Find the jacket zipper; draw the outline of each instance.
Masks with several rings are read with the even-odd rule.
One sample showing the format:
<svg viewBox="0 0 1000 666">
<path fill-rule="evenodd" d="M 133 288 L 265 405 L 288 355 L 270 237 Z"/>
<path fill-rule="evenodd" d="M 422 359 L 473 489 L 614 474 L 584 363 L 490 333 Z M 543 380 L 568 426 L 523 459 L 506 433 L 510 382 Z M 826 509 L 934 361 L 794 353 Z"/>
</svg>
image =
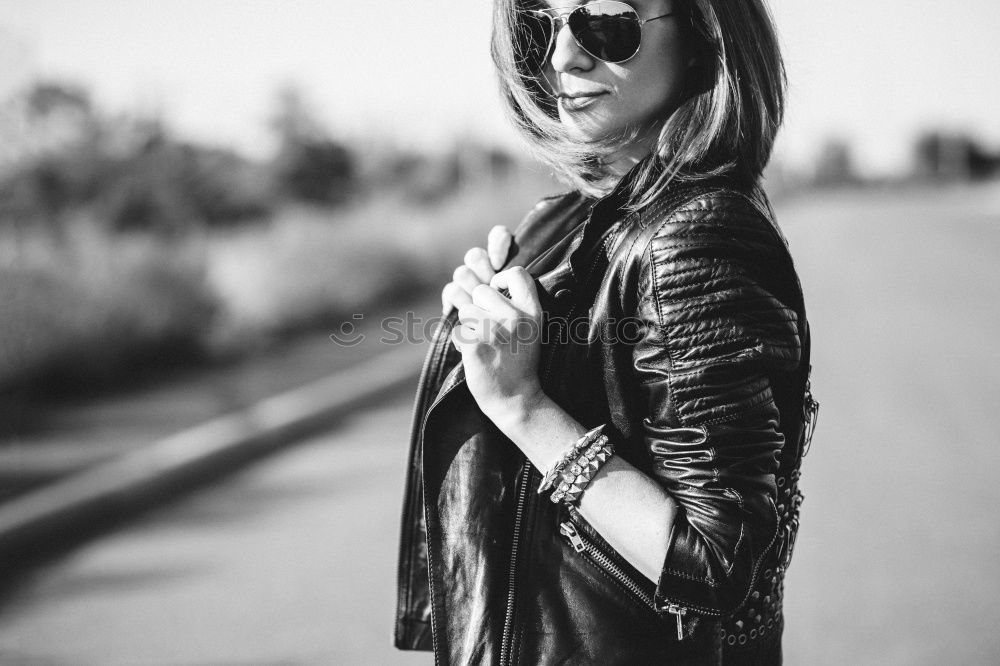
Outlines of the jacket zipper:
<svg viewBox="0 0 1000 666">
<path fill-rule="evenodd" d="M 527 489 L 529 484 L 531 468 L 530 462 L 525 460 L 522 468 L 521 485 L 515 512 L 515 523 L 510 563 L 508 596 L 503 635 L 501 646 L 501 666 L 506 666 L 513 663 L 513 630 L 516 595 L 516 583 L 517 563 L 521 526 L 524 510 L 527 500 Z M 557 351 L 557 347 L 553 347 L 547 360 L 545 370 L 541 377 L 542 385 L 547 385 L 554 364 Z M 574 305 L 563 319 L 557 320 L 559 328 L 556 339 L 561 339 L 562 331 L 565 321 L 571 318 L 576 311 L 578 305 Z M 581 284 L 587 286 L 597 261 L 596 256 Z M 610 236 L 606 236 L 600 245 L 605 247 Z M 578 247 L 573 249 L 574 253 Z"/>
<path fill-rule="evenodd" d="M 529 463 L 525 461 L 522 466 L 519 482 L 520 484 L 517 499 L 509 572 L 509 582 L 507 604 L 501 647 L 501 664 L 510 664 L 512 659 L 513 641 L 512 633 L 516 587 L 517 560 L 524 507 L 527 497 L 527 492 L 529 485 L 531 468 Z"/>
<path fill-rule="evenodd" d="M 515 607 L 517 559 L 520 535 L 520 529 L 527 497 L 527 489 L 529 484 L 531 467 L 530 462 L 524 461 L 521 478 L 522 483 L 518 497 L 515 515 L 515 524 L 510 564 L 510 572 L 507 607 L 505 617 L 503 638 L 501 646 L 501 665 L 505 666 L 512 663 L 513 657 L 513 628 Z M 557 347 L 553 346 L 546 361 L 545 370 L 541 377 L 542 386 L 548 385 L 548 381 L 551 374 L 557 352 Z M 561 339 L 562 329 L 565 325 L 565 320 L 570 319 L 577 309 L 575 304 L 565 316 L 557 321 L 558 330 L 556 340 Z M 596 259 L 588 274 L 592 272 Z"/>
<path fill-rule="evenodd" d="M 607 556 L 595 545 L 583 537 L 572 522 L 567 521 L 560 523 L 560 532 L 566 536 L 574 550 L 588 557 L 630 591 L 648 607 L 653 611 L 657 610 L 654 600 L 621 569 L 611 558 Z M 683 640 L 683 617 L 688 614 L 688 609 L 676 604 L 669 604 L 666 608 L 667 612 L 676 617 L 677 641 Z"/>
<path fill-rule="evenodd" d="M 517 561 L 517 555 L 524 509 L 528 495 L 527 491 L 529 486 L 531 467 L 526 458 L 522 465 L 520 476 L 520 485 L 515 513 L 515 521 L 510 562 L 510 578 L 506 613 L 501 648 L 501 664 L 509 664 L 511 657 L 513 622 L 513 611 L 515 599 L 515 584 Z M 431 595 L 431 610 L 432 640 L 435 659 L 435 665 L 439 663 L 438 633 L 439 629 L 435 613 L 435 605 L 433 601 L 433 584 L 428 587 Z M 425 429 L 429 414 L 460 384 L 456 382 L 443 393 L 438 396 L 426 410 L 421 426 L 421 430 Z M 429 571 L 433 571 L 431 550 L 429 547 L 427 553 Z M 549 365 L 553 361 L 549 358 Z"/>
<path fill-rule="evenodd" d="M 513 630 L 516 595 L 516 589 L 517 559 L 522 521 L 525 506 L 527 502 L 527 490 L 529 485 L 531 468 L 530 462 L 525 459 L 522 468 L 520 480 L 521 484 L 515 509 L 515 521 L 509 571 L 508 595 L 501 649 L 501 666 L 507 666 L 513 663 Z M 542 386 L 546 386 L 553 367 L 557 349 L 552 347 L 545 365 L 545 370 L 541 377 Z M 561 339 L 563 320 L 556 320 L 559 328 L 556 339 Z M 566 317 L 570 317 L 575 310 L 575 306 Z"/>
<path fill-rule="evenodd" d="M 583 537 L 572 522 L 567 521 L 560 523 L 560 532 L 566 536 L 574 550 L 588 557 L 630 591 L 649 608 L 655 612 L 657 610 L 654 600 L 621 569 L 611 558 L 607 556 L 595 545 Z M 666 608 L 667 612 L 675 616 L 676 620 L 677 641 L 683 640 L 683 617 L 688 614 L 688 609 L 677 604 L 670 603 Z"/>
<path fill-rule="evenodd" d="M 526 458 L 522 465 L 520 476 L 521 483 L 515 510 L 515 521 L 509 570 L 510 576 L 507 604 L 501 647 L 501 664 L 509 664 L 511 657 L 514 605 L 516 590 L 515 586 L 516 580 L 517 555 L 524 509 L 528 495 L 527 490 L 529 486 L 531 467 Z M 421 426 L 421 431 L 425 430 L 428 417 L 439 404 L 459 385 L 457 381 L 437 397 L 425 411 Z M 438 662 L 438 629 L 433 600 L 433 585 L 429 585 L 429 591 L 432 597 L 431 606 L 432 640 L 436 665 Z M 431 560 L 431 548 L 427 553 L 429 570 L 433 572 L 433 564 Z M 547 365 L 547 371 L 551 370 L 554 354 L 554 348 Z M 418 389 L 422 388 L 418 381 Z"/>
<path fill-rule="evenodd" d="M 647 606 L 652 610 L 656 610 L 653 598 L 629 577 L 627 573 L 618 566 L 611 558 L 606 555 L 595 545 L 583 536 L 571 521 L 565 521 L 560 524 L 560 533 L 566 536 L 571 545 L 578 553 L 585 554 L 595 560 Z"/>
<path fill-rule="evenodd" d="M 667 598 L 667 604 L 656 609 L 655 602 L 630 577 L 625 571 L 595 545 L 583 537 L 572 522 L 567 521 L 560 524 L 560 532 L 566 536 L 575 550 L 590 556 L 598 563 L 604 564 L 604 569 L 636 594 L 635 595 L 654 610 L 665 611 L 676 617 L 678 640 L 683 640 L 683 617 L 692 610 Z M 736 608 L 742 607 L 750 597 L 762 563 L 763 557 L 756 563 L 751 576 L 751 581 L 746 594 Z M 699 615 L 722 617 L 723 613 L 699 607 L 696 611 Z M 765 553 L 773 546 L 778 536 L 777 530 L 765 549 Z M 571 518 L 576 510 L 570 506 L 569 511 Z"/>
</svg>

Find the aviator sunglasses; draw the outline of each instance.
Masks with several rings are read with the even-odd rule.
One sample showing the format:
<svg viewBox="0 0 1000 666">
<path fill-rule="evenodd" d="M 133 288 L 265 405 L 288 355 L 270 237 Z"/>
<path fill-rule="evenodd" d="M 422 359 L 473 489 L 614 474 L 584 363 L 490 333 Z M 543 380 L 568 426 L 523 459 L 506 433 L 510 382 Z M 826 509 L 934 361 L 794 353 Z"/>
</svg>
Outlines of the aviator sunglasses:
<svg viewBox="0 0 1000 666">
<path fill-rule="evenodd" d="M 620 64 L 626 62 L 636 55 L 640 46 L 642 26 L 648 22 L 676 15 L 672 12 L 642 20 L 635 9 L 624 2 L 613 0 L 599 0 L 574 7 L 568 12 L 558 13 L 563 7 L 524 11 L 529 65 L 533 69 L 541 69 L 550 57 L 556 36 L 564 25 L 568 25 L 575 41 L 581 49 L 594 58 L 609 63 Z"/>
</svg>

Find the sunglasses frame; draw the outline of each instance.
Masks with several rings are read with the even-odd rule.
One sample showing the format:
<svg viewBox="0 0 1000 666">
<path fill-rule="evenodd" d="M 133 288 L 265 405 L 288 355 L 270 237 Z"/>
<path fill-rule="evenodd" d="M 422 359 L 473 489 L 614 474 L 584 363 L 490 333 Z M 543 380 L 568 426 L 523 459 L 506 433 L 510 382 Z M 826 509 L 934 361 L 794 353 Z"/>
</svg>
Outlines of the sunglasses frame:
<svg viewBox="0 0 1000 666">
<path fill-rule="evenodd" d="M 525 10 L 529 13 L 538 16 L 544 16 L 549 20 L 552 29 L 541 65 L 541 69 L 550 60 L 555 41 L 558 35 L 565 26 L 569 24 L 571 14 L 591 6 L 605 4 L 620 5 L 628 10 L 625 14 L 630 13 L 629 19 L 635 21 L 639 28 L 639 42 L 636 46 L 635 50 L 629 57 L 619 60 L 610 60 L 597 56 L 585 47 L 571 28 L 570 32 L 577 46 L 591 57 L 603 62 L 614 64 L 624 64 L 636 56 L 641 48 L 641 29 L 646 23 L 660 19 L 678 15 L 678 12 L 670 12 L 646 19 L 640 18 L 638 12 L 635 8 L 620 0 L 594 0 L 585 4 L 550 8 L 537 10 Z M 570 10 L 557 14 L 549 13 L 567 9 Z"/>
</svg>

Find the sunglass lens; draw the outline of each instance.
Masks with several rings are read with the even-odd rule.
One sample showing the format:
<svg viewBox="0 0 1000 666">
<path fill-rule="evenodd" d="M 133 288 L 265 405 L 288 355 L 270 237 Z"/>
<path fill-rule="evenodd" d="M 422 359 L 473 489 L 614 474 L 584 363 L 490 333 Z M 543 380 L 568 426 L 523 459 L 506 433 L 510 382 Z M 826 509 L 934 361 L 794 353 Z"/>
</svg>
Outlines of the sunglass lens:
<svg viewBox="0 0 1000 666">
<path fill-rule="evenodd" d="M 570 29 L 580 45 L 593 56 L 605 61 L 614 62 L 624 61 L 635 55 L 638 50 L 641 37 L 641 26 L 634 11 L 622 3 L 594 3 L 582 6 L 573 12 L 569 18 Z"/>
</svg>

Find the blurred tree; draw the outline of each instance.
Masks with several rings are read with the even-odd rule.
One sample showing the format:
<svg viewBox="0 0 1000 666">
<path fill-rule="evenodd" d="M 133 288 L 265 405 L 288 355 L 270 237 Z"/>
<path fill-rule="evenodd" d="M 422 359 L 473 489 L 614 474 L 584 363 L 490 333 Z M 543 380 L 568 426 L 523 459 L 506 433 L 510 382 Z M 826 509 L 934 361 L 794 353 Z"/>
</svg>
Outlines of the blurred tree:
<svg viewBox="0 0 1000 666">
<path fill-rule="evenodd" d="M 763 175 L 768 195 L 772 202 L 777 202 L 785 198 L 807 189 L 811 181 L 811 174 L 805 174 L 799 169 L 793 168 L 780 155 L 775 155 L 771 159 L 766 168 Z"/>
<path fill-rule="evenodd" d="M 355 193 L 357 187 L 354 157 L 346 146 L 331 139 L 326 131 L 307 106 L 300 92 L 292 86 L 287 86 L 278 93 L 277 111 L 271 124 L 277 135 L 279 144 L 274 166 L 275 174 L 280 190 L 289 197 L 321 204 L 331 204 L 342 203 Z"/>
<path fill-rule="evenodd" d="M 205 224 L 230 224 L 270 215 L 273 197 L 268 171 L 230 151 L 177 142 L 160 119 L 103 116 L 94 109 L 85 90 L 70 84 L 41 82 L 17 92 L 6 105 L 17 109 L 24 127 L 17 153 L 0 172 L 0 223 L 15 224 L 20 228 L 39 226 L 58 238 L 64 237 L 63 214 L 71 209 L 94 206 L 112 231 L 148 230 L 172 236 Z"/>
<path fill-rule="evenodd" d="M 116 162 L 114 175 L 103 194 L 104 216 L 115 231 L 153 231 L 168 235 L 182 234 L 206 223 L 214 226 L 231 224 L 265 217 L 271 213 L 270 195 L 264 171 L 230 151 L 203 147 L 176 141 L 170 137 L 161 122 L 147 121 L 142 123 L 146 137 L 135 148 Z"/>
<path fill-rule="evenodd" d="M 153 120 L 142 123 L 145 137 L 136 150 L 116 163 L 114 176 L 103 194 L 104 216 L 114 231 L 154 231 L 174 236 L 191 228 L 197 221 L 195 207 L 184 191 L 186 172 L 182 148 L 168 138 L 161 122 Z"/>
<path fill-rule="evenodd" d="M 514 157 L 507 151 L 496 146 L 492 146 L 485 149 L 488 164 L 491 176 L 495 179 L 503 179 L 509 177 L 517 166 Z"/>
<path fill-rule="evenodd" d="M 58 237 L 62 235 L 62 213 L 70 206 L 86 198 L 94 191 L 96 176 L 106 164 L 94 149 L 100 134 L 100 122 L 92 107 L 89 96 L 81 87 L 62 82 L 40 81 L 17 91 L 3 104 L 18 127 L 15 139 L 3 146 L 2 173 L 0 177 L 0 217 L 26 224 L 37 220 Z"/>
<path fill-rule="evenodd" d="M 827 187 L 857 184 L 860 180 L 857 175 L 850 145 L 846 140 L 839 138 L 830 138 L 825 141 L 820 150 L 815 166 L 814 183 L 819 186 Z"/>
<path fill-rule="evenodd" d="M 498 147 L 482 144 L 473 139 L 461 138 L 446 150 L 438 152 L 422 152 L 385 144 L 369 144 L 359 151 L 359 165 L 365 186 L 370 190 L 397 192 L 410 202 L 426 205 L 441 201 L 455 194 L 464 187 L 472 185 L 499 185 L 501 181 L 510 178 L 520 166 L 507 151 Z"/>
<path fill-rule="evenodd" d="M 917 176 L 938 180 L 963 180 L 988 177 L 1000 171 L 1000 155 L 990 152 L 980 143 L 965 133 L 940 130 L 930 130 L 924 132 L 917 137 L 914 148 Z"/>
<path fill-rule="evenodd" d="M 73 112 L 86 116 L 91 116 L 92 110 L 89 94 L 82 88 L 73 84 L 42 81 L 30 86 L 25 96 L 29 116 L 34 119 L 47 118 L 60 113 Z"/>
</svg>

